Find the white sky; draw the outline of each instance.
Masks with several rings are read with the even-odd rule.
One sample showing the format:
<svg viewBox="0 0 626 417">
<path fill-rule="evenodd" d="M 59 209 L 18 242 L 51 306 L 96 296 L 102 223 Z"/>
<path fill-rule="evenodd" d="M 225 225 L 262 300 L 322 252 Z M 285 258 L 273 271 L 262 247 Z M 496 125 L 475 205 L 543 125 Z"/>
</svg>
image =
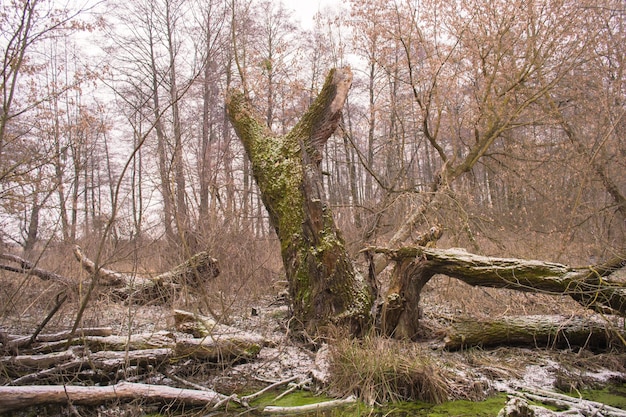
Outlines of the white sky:
<svg viewBox="0 0 626 417">
<path fill-rule="evenodd" d="M 294 10 L 294 17 L 299 20 L 303 28 L 308 29 L 312 28 L 313 24 L 313 15 L 328 6 L 333 7 L 341 4 L 342 0 L 281 0 L 287 9 Z M 273 0 L 278 1 L 280 0 Z"/>
</svg>

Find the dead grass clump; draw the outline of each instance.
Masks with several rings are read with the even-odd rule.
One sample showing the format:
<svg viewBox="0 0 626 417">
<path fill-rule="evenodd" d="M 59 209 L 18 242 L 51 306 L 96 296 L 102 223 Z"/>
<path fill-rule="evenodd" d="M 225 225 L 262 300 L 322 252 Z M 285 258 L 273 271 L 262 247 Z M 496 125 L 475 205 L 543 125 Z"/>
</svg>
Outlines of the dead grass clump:
<svg viewBox="0 0 626 417">
<path fill-rule="evenodd" d="M 448 399 L 448 394 L 445 381 L 439 374 L 428 353 L 415 344 L 375 337 L 359 340 L 344 339 L 337 342 L 331 350 L 331 377 L 330 387 L 332 391 L 356 395 L 365 402 L 372 405 L 411 400 L 420 400 L 432 403 L 440 403 Z"/>
</svg>

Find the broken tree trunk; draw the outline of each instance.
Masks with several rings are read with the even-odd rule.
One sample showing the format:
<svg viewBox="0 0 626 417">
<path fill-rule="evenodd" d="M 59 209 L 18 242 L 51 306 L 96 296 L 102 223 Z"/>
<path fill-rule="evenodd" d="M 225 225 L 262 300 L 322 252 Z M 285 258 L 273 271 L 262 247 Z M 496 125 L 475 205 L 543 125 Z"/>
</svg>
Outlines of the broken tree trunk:
<svg viewBox="0 0 626 417">
<path fill-rule="evenodd" d="M 171 270 L 153 277 L 144 277 L 125 274 L 96 266 L 94 262 L 85 255 L 77 244 L 74 248 L 74 255 L 86 271 L 93 275 L 97 275 L 102 285 L 120 287 L 114 294 L 123 299 L 130 299 L 134 302 L 141 304 L 157 300 L 167 301 L 170 297 L 181 285 L 200 286 L 208 280 L 219 276 L 218 262 L 206 252 L 199 252 Z"/>
<path fill-rule="evenodd" d="M 355 334 L 361 333 L 370 318 L 370 309 L 373 298 L 371 288 L 354 267 L 341 236 L 335 225 L 330 208 L 324 195 L 320 166 L 324 145 L 337 127 L 352 79 L 352 74 L 349 68 L 331 70 L 319 95 L 294 128 L 285 136 L 275 136 L 254 112 L 253 107 L 243 93 L 230 94 L 227 105 L 230 119 L 244 146 L 271 222 L 281 243 L 281 253 L 288 281 L 294 315 L 299 325 L 313 333 L 331 323 L 348 325 Z"/>
<path fill-rule="evenodd" d="M 617 313 L 626 316 L 626 284 L 607 278 L 615 271 L 626 266 L 626 260 L 620 256 L 600 265 L 578 268 L 571 267 L 557 263 L 518 259 L 489 257 L 469 253 L 461 249 L 440 249 L 417 246 L 396 249 L 382 248 L 368 248 L 372 252 L 384 254 L 396 263 L 391 280 L 392 284 L 382 301 L 381 327 L 386 334 L 404 338 L 413 338 L 418 328 L 418 305 L 421 288 L 436 274 L 443 274 L 460 280 L 474 286 L 512 289 L 527 292 L 539 292 L 556 295 L 568 295 L 585 307 L 596 311 Z"/>
<path fill-rule="evenodd" d="M 616 329 L 608 330 L 605 322 L 585 317 L 551 316 L 521 316 L 517 317 L 505 317 L 489 321 L 469 319 L 465 320 L 455 320 L 447 330 L 445 341 L 445 347 L 450 350 L 455 350 L 476 346 L 487 347 L 505 345 L 512 345 L 533 346 L 541 348 L 564 348 L 583 347 L 593 349 L 603 349 L 608 347 L 613 343 L 621 344 L 626 333 Z"/>
</svg>

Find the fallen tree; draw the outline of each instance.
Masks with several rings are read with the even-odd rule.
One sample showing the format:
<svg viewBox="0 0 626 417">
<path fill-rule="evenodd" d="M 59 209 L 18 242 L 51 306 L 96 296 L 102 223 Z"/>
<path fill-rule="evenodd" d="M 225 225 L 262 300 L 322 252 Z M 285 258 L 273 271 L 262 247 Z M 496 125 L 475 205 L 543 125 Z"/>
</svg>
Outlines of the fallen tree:
<svg viewBox="0 0 626 417">
<path fill-rule="evenodd" d="M 195 287 L 205 284 L 207 280 L 217 277 L 220 271 L 217 260 L 204 251 L 195 254 L 180 264 L 168 271 L 152 277 L 129 275 L 107 269 L 97 265 L 85 255 L 80 246 L 75 245 L 73 250 L 75 257 L 92 277 L 97 277 L 100 284 L 104 286 L 116 287 L 114 294 L 122 300 L 128 299 L 140 304 L 159 300 L 163 302 L 169 300 L 174 293 L 183 285 L 188 285 Z"/>
<path fill-rule="evenodd" d="M 0 264 L 0 269 L 21 274 L 27 274 L 38 277 L 43 280 L 48 280 L 56 282 L 68 287 L 73 287 L 75 284 L 71 279 L 47 270 L 38 267 L 32 262 L 14 254 L 4 253 L 0 255 L 0 260 L 8 262 L 12 264 Z"/>
<path fill-rule="evenodd" d="M 626 315 L 626 284 L 614 278 L 615 272 L 626 265 L 626 259 L 617 257 L 601 265 L 576 268 L 556 263 L 522 259 L 490 257 L 473 254 L 461 249 L 440 249 L 417 246 L 394 249 L 375 247 L 368 248 L 367 251 L 385 255 L 395 264 L 390 281 L 391 283 L 382 301 L 381 327 L 386 334 L 408 338 L 412 338 L 417 334 L 419 317 L 418 306 L 421 290 L 434 275 L 443 274 L 460 280 L 470 285 L 495 288 L 503 288 L 526 292 L 539 292 L 548 294 L 569 296 L 586 308 L 596 311 Z M 495 339 L 489 340 L 489 333 L 484 333 L 484 345 L 494 345 Z M 481 344 L 478 330 L 471 341 L 473 345 Z M 598 329 L 601 324 L 596 324 L 594 333 L 599 334 Z M 505 326 L 505 322 L 493 324 Z M 504 344 L 507 339 L 499 339 Z"/>
<path fill-rule="evenodd" d="M 98 265 L 85 254 L 80 246 L 75 245 L 73 251 L 75 258 L 90 275 L 98 280 L 98 284 L 102 286 L 112 288 L 111 293 L 121 300 L 129 300 L 134 303 L 141 304 L 156 302 L 167 302 L 184 284 L 195 288 L 205 285 L 207 281 L 218 276 L 220 272 L 217 260 L 204 251 L 198 252 L 185 261 L 166 272 L 152 276 L 130 275 L 108 269 Z M 0 255 L 0 260 L 12 264 L 0 264 L 0 269 L 20 274 L 32 275 L 41 279 L 57 282 L 68 290 L 77 292 L 78 280 L 72 279 L 36 266 L 33 262 L 13 254 L 4 253 Z"/>
<path fill-rule="evenodd" d="M 446 349 L 453 350 L 478 346 L 482 347 L 505 346 L 525 346 L 541 348 L 568 348 L 581 347 L 595 350 L 608 348 L 612 345 L 622 346 L 626 335 L 623 329 L 607 329 L 606 322 L 587 317 L 549 316 L 534 316 L 525 316 L 504 317 L 492 320 L 455 319 L 447 329 L 444 341 Z"/>
</svg>

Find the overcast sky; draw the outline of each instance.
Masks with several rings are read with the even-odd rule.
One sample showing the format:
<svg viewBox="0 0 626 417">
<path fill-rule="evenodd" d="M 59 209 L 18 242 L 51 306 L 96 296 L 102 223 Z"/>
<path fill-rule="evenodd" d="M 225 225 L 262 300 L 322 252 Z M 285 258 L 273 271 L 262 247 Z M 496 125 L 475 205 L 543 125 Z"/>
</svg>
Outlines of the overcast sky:
<svg viewBox="0 0 626 417">
<path fill-rule="evenodd" d="M 316 12 L 328 6 L 332 7 L 341 4 L 342 0 L 282 0 L 287 9 L 294 10 L 296 19 L 300 20 L 302 27 L 308 29 L 313 26 L 313 17 Z"/>
</svg>

